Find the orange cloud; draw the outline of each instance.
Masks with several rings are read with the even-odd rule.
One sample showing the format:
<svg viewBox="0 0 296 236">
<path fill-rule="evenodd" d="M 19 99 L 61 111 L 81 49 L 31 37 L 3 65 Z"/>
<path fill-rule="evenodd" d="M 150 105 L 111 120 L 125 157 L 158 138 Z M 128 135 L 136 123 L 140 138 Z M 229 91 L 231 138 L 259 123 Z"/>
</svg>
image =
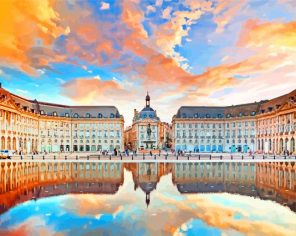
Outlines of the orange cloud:
<svg viewBox="0 0 296 236">
<path fill-rule="evenodd" d="M 46 0 L 42 1 L 29 0 L 25 1 L 9 1 L 5 0 L 0 2 L 0 13 L 1 17 L 0 26 L 0 43 L 1 47 L 0 54 L 0 60 L 3 65 L 11 66 L 19 68 L 26 72 L 31 74 L 34 73 L 35 66 L 39 66 L 41 67 L 48 64 L 48 62 L 44 60 L 39 64 L 32 60 L 28 54 L 28 53 L 32 53 L 32 48 L 39 45 L 36 44 L 36 40 L 40 40 L 40 45 L 50 46 L 54 39 L 63 34 L 67 33 L 70 30 L 59 25 L 60 18 L 59 14 L 52 8 L 53 1 Z"/>
<path fill-rule="evenodd" d="M 251 19 L 246 22 L 242 31 L 240 35 L 240 38 L 237 45 L 241 47 L 267 47 L 274 51 L 275 48 L 292 49 L 296 49 L 296 21 L 285 23 L 270 22 L 262 23 L 260 21 Z"/>
<path fill-rule="evenodd" d="M 63 84 L 62 87 L 62 93 L 68 97 L 82 104 L 87 104 L 91 103 L 92 100 L 97 99 L 101 99 L 101 101 L 105 101 L 105 97 L 111 96 L 113 95 L 117 95 L 124 92 L 124 89 L 116 82 L 112 80 L 103 81 L 98 77 L 92 77 L 90 78 L 80 78 L 72 80 Z"/>
</svg>

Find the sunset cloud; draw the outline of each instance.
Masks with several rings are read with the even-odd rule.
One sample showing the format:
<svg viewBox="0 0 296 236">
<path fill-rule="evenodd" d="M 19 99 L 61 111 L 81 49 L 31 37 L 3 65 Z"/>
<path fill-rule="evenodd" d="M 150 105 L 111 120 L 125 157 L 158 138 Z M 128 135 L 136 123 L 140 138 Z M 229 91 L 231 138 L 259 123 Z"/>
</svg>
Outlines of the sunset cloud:
<svg viewBox="0 0 296 236">
<path fill-rule="evenodd" d="M 106 1 L 57 1 L 51 0 L 39 1 L 27 0 L 25 1 L 0 1 L 0 10 L 2 18 L 0 25 L 0 71 L 5 71 L 5 78 L 12 78 L 8 84 L 15 90 L 15 84 L 19 83 L 20 71 L 23 77 L 43 78 L 37 81 L 39 85 L 43 83 L 50 84 L 50 80 L 63 79 L 66 83 L 56 83 L 55 94 L 69 98 L 72 103 L 97 105 L 105 102 L 111 104 L 115 103 L 126 111 L 127 123 L 131 120 L 133 108 L 141 109 L 144 94 L 150 90 L 160 117 L 168 122 L 179 107 L 172 108 L 167 101 L 176 105 L 226 105 L 233 100 L 233 96 L 237 96 L 236 102 L 258 100 L 267 95 L 266 86 L 270 87 L 274 96 L 280 95 L 295 86 L 296 44 L 295 39 L 295 14 L 290 14 L 291 2 L 284 0 L 259 4 L 247 0 L 239 1 L 196 1 L 192 0 L 143 2 L 138 0 L 117 1 L 110 3 Z M 218 92 L 230 88 L 232 92 L 214 97 Z M 251 98 L 244 91 L 250 89 L 257 95 Z M 101 81 L 88 75 L 100 75 Z M 117 95 L 125 97 L 118 102 Z M 29 82 L 24 89 L 30 91 Z"/>
</svg>

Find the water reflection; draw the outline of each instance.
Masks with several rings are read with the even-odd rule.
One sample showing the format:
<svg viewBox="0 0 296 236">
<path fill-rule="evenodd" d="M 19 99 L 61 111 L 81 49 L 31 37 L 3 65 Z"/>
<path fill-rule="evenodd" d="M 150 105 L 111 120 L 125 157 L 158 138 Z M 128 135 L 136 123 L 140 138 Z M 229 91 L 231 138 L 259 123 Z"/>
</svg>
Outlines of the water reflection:
<svg viewBox="0 0 296 236">
<path fill-rule="evenodd" d="M 1 208 L 0 225 L 0 234 L 14 233 L 18 230 L 29 229 L 36 230 L 36 225 L 40 224 L 42 235 L 49 230 L 48 226 L 59 228 L 54 230 L 69 235 L 73 232 L 77 235 L 83 235 L 87 229 L 88 234 L 102 234 L 110 232 L 110 227 L 116 226 L 117 231 L 111 232 L 113 234 L 131 235 L 130 229 L 134 229 L 136 235 L 190 234 L 198 231 L 207 234 L 225 234 L 251 233 L 261 234 L 294 235 L 296 228 L 296 214 L 274 202 L 289 206 L 294 212 L 296 199 L 295 163 L 145 163 L 52 163 L 48 162 L 40 163 L 27 162 L 17 163 L 2 162 L 0 170 L 0 204 Z M 61 230 L 60 219 L 71 220 L 78 225 L 83 223 L 81 231 L 77 231 L 74 225 Z M 128 226 L 125 219 L 132 219 Z M 21 235 L 31 235 L 30 231 Z M 259 200 L 268 199 L 275 202 Z M 104 227 L 99 225 L 103 222 Z M 50 230 L 49 235 L 53 234 Z"/>
</svg>

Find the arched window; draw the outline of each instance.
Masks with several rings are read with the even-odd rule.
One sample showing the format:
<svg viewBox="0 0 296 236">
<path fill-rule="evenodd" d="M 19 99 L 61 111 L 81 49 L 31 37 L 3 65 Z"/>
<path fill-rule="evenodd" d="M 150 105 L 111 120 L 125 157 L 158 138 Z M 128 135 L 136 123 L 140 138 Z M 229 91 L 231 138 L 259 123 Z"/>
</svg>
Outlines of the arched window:
<svg viewBox="0 0 296 236">
<path fill-rule="evenodd" d="M 57 116 L 57 112 L 55 110 L 53 113 L 53 116 Z"/>
<path fill-rule="evenodd" d="M 100 113 L 98 113 L 98 118 L 102 118 L 102 114 Z"/>
<path fill-rule="evenodd" d="M 153 115 L 151 114 L 148 116 L 151 118 L 153 118 Z"/>
<path fill-rule="evenodd" d="M 69 117 L 69 113 L 65 113 L 65 117 Z"/>
<path fill-rule="evenodd" d="M 187 118 L 186 113 L 182 113 L 182 118 L 186 118 L 186 116 Z"/>
<path fill-rule="evenodd" d="M 195 113 L 194 116 L 194 118 L 198 118 L 198 113 Z"/>
<path fill-rule="evenodd" d="M 42 115 L 46 114 L 45 113 L 44 110 L 41 110 L 40 113 Z"/>
<path fill-rule="evenodd" d="M 239 116 L 242 117 L 243 113 L 241 112 L 239 112 Z"/>
<path fill-rule="evenodd" d="M 252 111 L 251 115 L 254 116 L 256 115 L 256 112 L 254 111 Z"/>
<path fill-rule="evenodd" d="M 227 115 L 227 118 L 230 118 L 231 116 L 231 114 L 229 112 Z"/>
<path fill-rule="evenodd" d="M 90 113 L 86 113 L 86 118 L 91 118 L 91 114 Z"/>
<path fill-rule="evenodd" d="M 76 112 L 73 117 L 76 118 L 80 117 L 79 116 Z"/>
<path fill-rule="evenodd" d="M 110 118 L 114 118 L 115 116 L 112 112 L 110 115 Z"/>
</svg>

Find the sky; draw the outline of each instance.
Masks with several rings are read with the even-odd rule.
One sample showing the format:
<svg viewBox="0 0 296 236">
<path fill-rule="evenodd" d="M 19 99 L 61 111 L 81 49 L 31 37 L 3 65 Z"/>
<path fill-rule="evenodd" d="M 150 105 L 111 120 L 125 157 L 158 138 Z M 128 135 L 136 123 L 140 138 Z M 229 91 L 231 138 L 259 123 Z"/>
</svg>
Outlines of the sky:
<svg viewBox="0 0 296 236">
<path fill-rule="evenodd" d="M 148 90 L 151 97 L 151 105 L 157 112 L 162 121 L 170 122 L 180 106 L 197 105 L 232 105 L 269 99 L 289 92 L 296 88 L 296 2 L 292 0 L 210 0 L 206 1 L 196 0 L 139 0 L 105 1 L 98 0 L 86 1 L 64 0 L 60 1 L 50 0 L 26 0 L 22 1 L 2 0 L 0 4 L 0 80 L 5 89 L 24 97 L 37 100 L 70 105 L 115 105 L 124 117 L 126 126 L 131 124 L 134 108 L 141 110 L 145 104 L 145 97 Z"/>
</svg>

